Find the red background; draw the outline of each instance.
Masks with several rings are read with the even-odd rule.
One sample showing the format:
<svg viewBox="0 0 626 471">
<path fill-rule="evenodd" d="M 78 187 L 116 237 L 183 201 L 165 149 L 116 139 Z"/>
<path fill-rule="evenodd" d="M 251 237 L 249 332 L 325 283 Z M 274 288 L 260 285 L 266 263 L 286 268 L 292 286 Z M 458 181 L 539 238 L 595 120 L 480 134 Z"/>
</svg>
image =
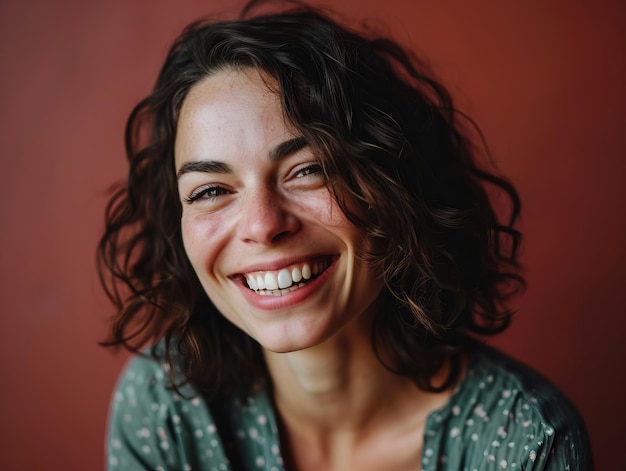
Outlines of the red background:
<svg viewBox="0 0 626 471">
<path fill-rule="evenodd" d="M 238 10 L 226 0 L 208 2 L 126 1 L 90 2 L 71 0 L 0 1 L 0 145 L 2 169 L 0 191 L 0 314 L 0 470 L 101 470 L 108 397 L 124 359 L 97 346 L 112 310 L 99 289 L 94 267 L 95 245 L 102 229 L 106 187 L 125 172 L 122 140 L 123 124 L 132 106 L 150 90 L 169 44 L 186 23 L 210 12 Z M 565 0 L 547 2 L 363 0 L 340 0 L 332 7 L 352 19 L 374 18 L 374 24 L 386 24 L 398 40 L 422 50 L 457 98 L 459 105 L 480 123 L 500 168 L 518 185 L 524 201 L 525 262 L 529 284 L 513 328 L 494 343 L 545 373 L 572 398 L 588 424 L 599 469 L 614 468 L 623 455 L 624 393 L 624 310 L 621 296 L 626 288 L 624 269 L 625 188 L 626 70 L 625 9 L 621 1 L 588 2 Z"/>
</svg>

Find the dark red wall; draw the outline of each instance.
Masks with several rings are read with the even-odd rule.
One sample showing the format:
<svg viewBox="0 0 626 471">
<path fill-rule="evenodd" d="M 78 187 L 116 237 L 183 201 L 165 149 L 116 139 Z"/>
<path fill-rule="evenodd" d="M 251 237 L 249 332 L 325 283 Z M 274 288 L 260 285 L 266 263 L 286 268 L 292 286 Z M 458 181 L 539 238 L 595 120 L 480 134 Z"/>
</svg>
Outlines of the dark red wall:
<svg viewBox="0 0 626 471">
<path fill-rule="evenodd" d="M 113 311 L 99 289 L 94 267 L 94 250 L 102 225 L 105 188 L 124 173 L 122 138 L 124 121 L 133 104 L 149 91 L 169 43 L 185 23 L 214 10 L 234 11 L 227 0 L 174 2 L 43 0 L 22 2 L 0 1 L 0 148 L 2 169 L 0 191 L 0 379 L 0 469 L 101 469 L 108 398 L 125 356 L 116 357 L 95 344 L 104 336 L 106 317 Z M 333 7 L 351 18 L 376 18 L 375 24 L 387 24 L 397 39 L 423 50 L 458 99 L 458 103 L 480 123 L 501 169 L 517 183 L 524 201 L 525 261 L 529 286 L 513 328 L 495 343 L 548 375 L 573 399 L 589 425 L 599 469 L 614 469 L 622 460 L 622 424 L 626 423 L 626 409 L 623 405 L 624 311 L 621 295 L 626 288 L 624 262 L 626 148 L 622 134 L 626 128 L 625 9 L 620 1 L 587 2 L 566 0 L 548 2 L 363 0 L 341 0 Z"/>
</svg>

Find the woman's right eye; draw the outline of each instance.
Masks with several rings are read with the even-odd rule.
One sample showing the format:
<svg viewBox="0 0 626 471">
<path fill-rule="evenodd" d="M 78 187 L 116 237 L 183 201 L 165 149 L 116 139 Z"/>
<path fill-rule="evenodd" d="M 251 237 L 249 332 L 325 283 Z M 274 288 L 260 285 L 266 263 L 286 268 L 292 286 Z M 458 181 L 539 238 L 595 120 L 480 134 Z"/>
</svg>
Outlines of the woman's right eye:
<svg viewBox="0 0 626 471">
<path fill-rule="evenodd" d="M 220 186 L 205 186 L 196 189 L 188 196 L 183 199 L 186 203 L 190 204 L 199 200 L 213 200 L 217 199 L 222 196 L 230 193 L 230 191 Z"/>
</svg>

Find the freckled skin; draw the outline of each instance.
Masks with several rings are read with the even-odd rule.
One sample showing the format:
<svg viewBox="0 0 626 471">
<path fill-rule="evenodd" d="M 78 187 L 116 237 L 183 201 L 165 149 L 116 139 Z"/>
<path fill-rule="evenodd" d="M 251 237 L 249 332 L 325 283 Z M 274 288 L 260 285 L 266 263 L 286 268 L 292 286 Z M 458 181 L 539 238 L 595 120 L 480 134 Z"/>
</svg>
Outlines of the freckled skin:
<svg viewBox="0 0 626 471">
<path fill-rule="evenodd" d="M 277 160 L 270 159 L 270 150 L 287 140 L 298 137 L 284 119 L 279 99 L 255 69 L 240 71 L 226 70 L 214 74 L 193 86 L 183 104 L 178 125 L 174 157 L 177 171 L 192 161 L 215 161 L 228 166 L 228 172 L 191 171 L 179 175 L 179 190 L 183 208 L 181 223 L 184 245 L 192 265 L 209 297 L 222 314 L 270 351 L 287 352 L 309 348 L 345 331 L 347 326 L 360 322 L 382 289 L 382 283 L 356 255 L 357 249 L 366 247 L 368 242 L 346 218 L 328 191 L 311 150 L 307 146 Z M 239 275 L 263 267 L 276 270 L 290 263 L 301 262 L 320 256 L 333 257 L 333 263 L 317 282 L 301 292 L 297 290 L 283 298 L 265 299 L 266 305 L 259 305 Z M 185 200 L 194 195 L 203 195 L 190 203 Z"/>
</svg>

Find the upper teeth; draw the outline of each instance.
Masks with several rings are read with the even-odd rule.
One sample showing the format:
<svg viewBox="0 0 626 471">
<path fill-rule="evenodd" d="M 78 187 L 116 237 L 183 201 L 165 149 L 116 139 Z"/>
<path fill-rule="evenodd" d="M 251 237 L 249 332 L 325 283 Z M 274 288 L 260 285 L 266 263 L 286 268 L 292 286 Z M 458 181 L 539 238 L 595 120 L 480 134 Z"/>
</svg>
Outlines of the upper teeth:
<svg viewBox="0 0 626 471">
<path fill-rule="evenodd" d="M 328 262 L 319 262 L 315 263 L 305 263 L 300 266 L 295 266 L 292 268 L 286 268 L 282 269 L 277 272 L 261 272 L 246 274 L 245 277 L 249 287 L 253 290 L 273 290 L 289 288 L 290 286 L 303 280 L 309 280 L 313 275 L 317 275 L 328 266 Z"/>
</svg>

